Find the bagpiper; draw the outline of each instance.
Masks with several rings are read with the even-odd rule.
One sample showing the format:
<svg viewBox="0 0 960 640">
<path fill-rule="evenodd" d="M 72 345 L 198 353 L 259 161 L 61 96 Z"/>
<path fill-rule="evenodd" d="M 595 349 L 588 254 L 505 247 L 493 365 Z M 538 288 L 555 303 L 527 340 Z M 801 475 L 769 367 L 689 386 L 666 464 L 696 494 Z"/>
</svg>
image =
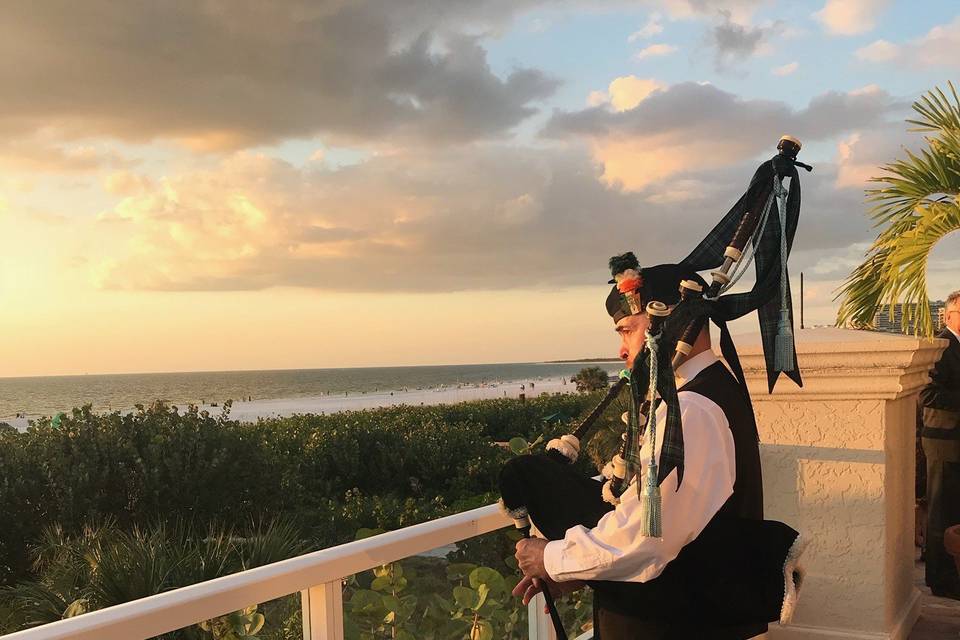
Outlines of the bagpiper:
<svg viewBox="0 0 960 640">
<path fill-rule="evenodd" d="M 802 574 L 799 559 L 807 540 L 786 524 L 763 519 L 763 489 L 757 428 L 745 378 L 726 323 L 757 310 L 771 391 L 781 371 L 801 385 L 795 350 L 787 262 L 799 216 L 800 190 L 796 167 L 811 168 L 796 160 L 801 142 L 786 135 L 778 143 L 778 154 L 758 168 L 746 192 L 691 254 L 678 263 L 646 266 L 631 252 L 610 259 L 612 281 L 605 305 L 620 339 L 619 355 L 626 365 L 617 384 L 575 432 L 549 442 L 546 453 L 513 458 L 501 471 L 500 484 L 503 507 L 521 529 L 529 532 L 531 522 L 543 537 L 518 541 L 516 557 L 524 576 L 513 592 L 528 602 L 537 592 L 545 592 L 559 638 L 565 638 L 552 597 L 588 586 L 594 591 L 594 638 L 598 640 L 741 639 L 762 635 L 771 621 L 788 622 L 796 605 Z M 630 392 L 622 445 L 599 479 L 581 476 L 573 467 L 592 422 L 622 388 Z M 728 293 L 753 261 L 756 280 L 749 292 Z M 713 353 L 708 321 L 718 326 L 722 359 Z M 711 270 L 709 285 L 699 272 Z"/>
</svg>

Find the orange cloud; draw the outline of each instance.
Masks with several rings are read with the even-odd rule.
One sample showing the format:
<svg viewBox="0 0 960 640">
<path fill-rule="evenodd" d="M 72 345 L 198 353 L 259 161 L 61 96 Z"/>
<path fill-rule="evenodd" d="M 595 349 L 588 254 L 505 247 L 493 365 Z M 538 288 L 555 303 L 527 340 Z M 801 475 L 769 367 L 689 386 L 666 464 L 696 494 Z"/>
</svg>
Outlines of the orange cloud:
<svg viewBox="0 0 960 640">
<path fill-rule="evenodd" d="M 666 84 L 651 78 L 639 78 L 632 75 L 615 78 L 610 84 L 608 90 L 611 106 L 617 111 L 626 111 L 634 108 L 655 91 L 666 88 Z"/>
<path fill-rule="evenodd" d="M 861 133 L 857 132 L 837 143 L 838 171 L 836 182 L 838 188 L 846 187 L 863 188 L 868 187 L 868 180 L 879 172 L 875 164 L 870 162 L 856 162 L 854 158 L 854 149 L 861 137 Z"/>
<path fill-rule="evenodd" d="M 640 78 L 634 75 L 629 75 L 616 78 L 610 82 L 606 91 L 593 91 L 588 95 L 587 102 L 588 106 L 596 106 L 609 105 L 614 111 L 619 112 L 631 110 L 656 91 L 665 89 L 669 85 L 652 78 Z"/>
<path fill-rule="evenodd" d="M 41 135 L 33 135 L 18 139 L 8 139 L 0 143 L 0 167 L 21 174 L 69 174 L 94 172 L 102 169 L 133 166 L 135 162 L 127 158 L 106 144 L 65 144 L 52 132 L 46 132 Z"/>
<path fill-rule="evenodd" d="M 682 170 L 696 157 L 703 152 L 695 145 L 660 146 L 652 139 L 617 140 L 608 139 L 594 145 L 594 155 L 603 165 L 602 179 L 606 184 L 628 191 L 640 191 L 649 186 Z"/>
<path fill-rule="evenodd" d="M 854 35 L 867 32 L 873 29 L 876 24 L 877 17 L 883 13 L 890 4 L 889 0 L 828 0 L 824 7 L 812 15 L 824 25 L 828 32 L 839 35 Z"/>
<path fill-rule="evenodd" d="M 831 92 L 815 97 L 805 109 L 795 110 L 782 103 L 763 100 L 745 100 L 707 84 L 685 83 L 649 93 L 640 102 L 624 101 L 629 108 L 621 111 L 590 109 L 572 113 L 557 113 L 544 130 L 547 135 L 556 137 L 581 136 L 590 142 L 596 160 L 603 165 L 603 181 L 627 191 L 641 191 L 663 179 L 684 172 L 696 173 L 707 156 L 713 168 L 736 163 L 772 147 L 781 134 L 789 132 L 805 141 L 831 139 L 839 135 L 874 125 L 892 108 L 893 102 L 887 93 L 872 85 L 846 93 Z M 638 85 L 633 81 L 623 86 L 632 88 Z"/>
<path fill-rule="evenodd" d="M 121 196 L 133 196 L 144 192 L 150 189 L 153 185 L 153 181 L 148 177 L 144 175 L 124 170 L 111 173 L 104 179 L 104 187 L 110 194 Z"/>
</svg>

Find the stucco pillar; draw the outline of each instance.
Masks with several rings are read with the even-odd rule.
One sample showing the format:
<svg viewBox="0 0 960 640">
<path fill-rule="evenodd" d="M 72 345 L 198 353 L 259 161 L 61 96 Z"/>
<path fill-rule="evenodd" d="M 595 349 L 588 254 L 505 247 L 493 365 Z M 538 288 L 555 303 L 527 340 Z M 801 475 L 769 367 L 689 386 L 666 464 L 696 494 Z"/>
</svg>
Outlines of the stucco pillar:
<svg viewBox="0 0 960 640">
<path fill-rule="evenodd" d="M 915 408 L 918 393 L 928 381 L 927 373 L 947 343 L 943 340 L 925 340 L 874 332 L 824 328 L 797 331 L 797 350 L 805 387 L 801 388 L 782 376 L 773 394 L 769 396 L 758 335 L 736 337 L 758 421 L 763 469 L 765 514 L 768 518 L 782 520 L 811 538 L 804 563 L 808 572 L 792 625 L 771 627 L 770 638 L 783 640 L 836 638 L 905 639 L 919 616 L 919 593 L 913 585 L 914 548 Z"/>
</svg>

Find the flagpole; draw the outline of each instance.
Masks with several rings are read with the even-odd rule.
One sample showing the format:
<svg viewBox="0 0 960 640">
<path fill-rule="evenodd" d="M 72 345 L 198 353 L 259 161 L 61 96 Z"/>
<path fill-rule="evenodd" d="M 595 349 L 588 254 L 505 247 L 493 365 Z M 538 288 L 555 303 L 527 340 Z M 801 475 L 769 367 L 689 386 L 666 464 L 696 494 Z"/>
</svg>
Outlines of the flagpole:
<svg viewBox="0 0 960 640">
<path fill-rule="evenodd" d="M 803 272 L 801 272 L 800 277 L 800 317 L 801 329 L 804 329 L 804 281 Z"/>
</svg>

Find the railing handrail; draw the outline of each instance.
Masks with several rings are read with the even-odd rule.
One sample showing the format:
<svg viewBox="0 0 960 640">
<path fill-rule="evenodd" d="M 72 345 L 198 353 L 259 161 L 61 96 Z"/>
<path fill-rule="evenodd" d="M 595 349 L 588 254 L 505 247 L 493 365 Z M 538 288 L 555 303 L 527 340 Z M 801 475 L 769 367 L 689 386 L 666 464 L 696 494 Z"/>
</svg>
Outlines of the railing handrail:
<svg viewBox="0 0 960 640">
<path fill-rule="evenodd" d="M 240 572 L 3 636 L 3 640 L 125 640 L 146 639 L 256 604 L 262 603 L 440 547 L 497 530 L 512 523 L 494 504 L 314 552 Z"/>
</svg>

